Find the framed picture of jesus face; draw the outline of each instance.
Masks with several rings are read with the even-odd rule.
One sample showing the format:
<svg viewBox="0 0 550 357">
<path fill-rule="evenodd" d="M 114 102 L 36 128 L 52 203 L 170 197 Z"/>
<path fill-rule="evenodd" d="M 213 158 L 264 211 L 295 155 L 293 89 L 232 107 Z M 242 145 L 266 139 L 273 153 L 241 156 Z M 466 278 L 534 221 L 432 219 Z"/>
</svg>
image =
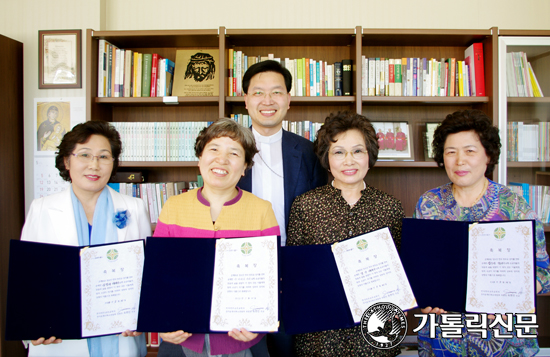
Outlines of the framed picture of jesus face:
<svg viewBox="0 0 550 357">
<path fill-rule="evenodd" d="M 375 130 L 379 146 L 378 160 L 382 160 L 386 159 L 391 160 L 414 160 L 413 143 L 410 133 L 408 122 L 371 122 Z"/>
</svg>

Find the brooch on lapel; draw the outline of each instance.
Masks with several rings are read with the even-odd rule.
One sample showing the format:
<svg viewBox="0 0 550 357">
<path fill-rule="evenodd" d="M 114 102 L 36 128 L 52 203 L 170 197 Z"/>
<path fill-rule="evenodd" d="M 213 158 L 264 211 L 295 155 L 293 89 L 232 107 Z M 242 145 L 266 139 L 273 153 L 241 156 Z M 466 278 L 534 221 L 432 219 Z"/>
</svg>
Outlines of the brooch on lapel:
<svg viewBox="0 0 550 357">
<path fill-rule="evenodd" d="M 130 216 L 130 213 L 126 210 L 119 210 L 114 216 L 113 222 L 118 227 L 116 228 L 122 229 L 126 227 Z"/>
</svg>

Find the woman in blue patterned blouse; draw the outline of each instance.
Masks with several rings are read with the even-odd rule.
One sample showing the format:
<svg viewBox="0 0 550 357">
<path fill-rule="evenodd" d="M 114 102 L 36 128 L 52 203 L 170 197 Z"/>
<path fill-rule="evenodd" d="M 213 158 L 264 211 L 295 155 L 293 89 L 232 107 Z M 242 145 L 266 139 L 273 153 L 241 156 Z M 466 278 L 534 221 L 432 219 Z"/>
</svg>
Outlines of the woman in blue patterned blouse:
<svg viewBox="0 0 550 357">
<path fill-rule="evenodd" d="M 498 129 L 492 125 L 491 120 L 480 110 L 465 110 L 448 115 L 435 132 L 433 144 L 435 160 L 439 166 L 445 169 L 451 182 L 426 192 L 420 198 L 417 204 L 414 217 L 423 219 L 469 221 L 490 221 L 536 219 L 536 293 L 550 292 L 550 272 L 543 225 L 526 201 L 506 187 L 490 180 L 486 176 L 490 174 L 498 162 L 501 147 Z M 495 339 L 489 330 L 489 339 L 482 339 L 479 334 L 469 333 L 463 328 L 463 339 L 449 339 L 441 337 L 441 330 L 437 326 L 435 340 L 429 337 L 429 324 L 418 333 L 419 356 L 534 356 L 539 350 L 537 339 L 518 339 L 514 329 L 514 337 L 510 339 Z M 422 309 L 423 313 L 445 313 L 444 308 L 430 307 Z M 500 325 L 502 334 L 510 334 Z"/>
</svg>

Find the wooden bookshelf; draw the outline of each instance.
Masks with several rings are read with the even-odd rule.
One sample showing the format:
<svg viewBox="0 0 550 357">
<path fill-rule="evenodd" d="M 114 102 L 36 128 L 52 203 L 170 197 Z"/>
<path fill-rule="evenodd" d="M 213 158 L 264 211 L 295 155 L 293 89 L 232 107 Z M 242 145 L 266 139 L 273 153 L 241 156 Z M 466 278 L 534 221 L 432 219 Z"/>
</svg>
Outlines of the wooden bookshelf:
<svg viewBox="0 0 550 357">
<path fill-rule="evenodd" d="M 496 67 L 496 59 L 494 55 L 497 43 L 496 28 L 481 30 L 370 29 L 363 28 L 362 33 L 361 54 L 369 58 L 375 57 L 394 58 L 412 57 L 423 58 L 449 58 L 464 59 L 464 52 L 471 44 L 479 42 L 483 44 L 486 96 L 482 97 L 427 97 L 423 96 L 413 97 L 383 97 L 361 96 L 361 113 L 374 122 L 407 122 L 413 142 L 414 162 L 378 162 L 366 177 L 366 181 L 393 195 L 402 201 L 407 216 L 411 216 L 418 199 L 425 191 L 441 185 L 449 181 L 445 171 L 437 167 L 436 163 L 424 157 L 424 134 L 427 122 L 441 122 L 446 115 L 458 110 L 471 109 L 482 109 L 497 123 L 496 108 L 496 79 L 493 72 Z"/>
<path fill-rule="evenodd" d="M 410 125 L 414 151 L 414 161 L 378 162 L 365 178 L 368 182 L 392 194 L 402 201 L 407 217 L 412 214 L 417 199 L 425 191 L 448 181 L 445 172 L 437 167 L 434 162 L 425 160 L 423 137 L 426 122 L 441 121 L 448 114 L 458 110 L 474 108 L 483 110 L 497 122 L 496 77 L 494 73 L 496 65 L 497 32 L 495 28 L 480 30 L 382 29 L 369 29 L 358 27 L 343 29 L 228 29 L 224 28 L 201 30 L 111 31 L 87 31 L 87 119 L 129 122 L 154 121 L 210 121 L 232 114 L 247 114 L 243 97 L 228 96 L 228 49 L 239 50 L 249 56 L 273 54 L 277 58 L 309 58 L 326 61 L 330 64 L 346 59 L 352 59 L 354 66 L 352 74 L 353 92 L 351 96 L 333 97 L 317 97 L 293 96 L 286 120 L 322 122 L 329 113 L 346 110 L 356 111 L 375 121 L 407 121 Z M 174 61 L 176 50 L 188 48 L 219 48 L 220 56 L 217 71 L 220 82 L 220 95 L 216 97 L 177 97 L 178 105 L 165 105 L 162 98 L 97 98 L 97 59 L 99 39 L 104 39 L 121 48 L 146 53 L 157 53 Z M 486 97 L 370 97 L 361 95 L 361 56 L 397 58 L 407 57 L 446 58 L 464 59 L 464 50 L 474 42 L 482 42 L 484 49 Z M 172 162 L 164 163 L 123 163 L 120 168 L 143 168 L 161 181 L 177 180 L 175 169 L 181 168 L 181 172 L 193 169 L 194 164 Z M 387 179 L 391 171 L 392 180 Z"/>
</svg>

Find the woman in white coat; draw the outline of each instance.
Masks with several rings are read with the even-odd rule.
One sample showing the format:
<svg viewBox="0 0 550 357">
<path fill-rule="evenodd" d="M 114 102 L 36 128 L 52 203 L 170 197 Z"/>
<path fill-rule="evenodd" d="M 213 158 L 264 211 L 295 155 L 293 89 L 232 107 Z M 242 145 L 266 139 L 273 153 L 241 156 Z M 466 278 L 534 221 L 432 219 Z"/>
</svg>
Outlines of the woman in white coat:
<svg viewBox="0 0 550 357">
<path fill-rule="evenodd" d="M 64 180 L 71 182 L 71 187 L 60 193 L 41 198 L 33 201 L 22 232 L 21 240 L 76 246 L 82 246 L 142 239 L 151 235 L 151 227 L 146 205 L 142 200 L 119 194 L 106 185 L 109 179 L 117 171 L 122 146 L 119 133 L 108 123 L 101 121 L 90 121 L 76 126 L 64 136 L 58 148 L 56 159 L 56 166 Z M 143 357 L 147 354 L 144 336 L 135 332 L 127 331 L 118 336 L 108 336 L 78 340 L 62 340 L 52 336 L 44 336 L 31 342 L 29 349 L 29 356 L 98 356 Z"/>
</svg>

